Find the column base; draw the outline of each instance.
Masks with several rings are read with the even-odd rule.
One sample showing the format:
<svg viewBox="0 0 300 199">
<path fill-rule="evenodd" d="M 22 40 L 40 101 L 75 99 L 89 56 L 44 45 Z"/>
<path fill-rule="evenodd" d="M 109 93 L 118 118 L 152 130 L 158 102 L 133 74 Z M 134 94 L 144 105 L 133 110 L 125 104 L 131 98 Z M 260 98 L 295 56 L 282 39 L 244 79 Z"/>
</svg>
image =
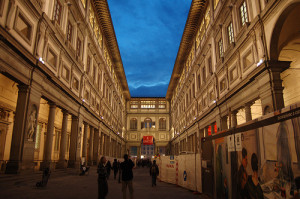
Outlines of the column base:
<svg viewBox="0 0 300 199">
<path fill-rule="evenodd" d="M 68 163 L 68 168 L 71 168 L 80 169 L 80 161 L 69 160 Z"/>
<path fill-rule="evenodd" d="M 68 162 L 66 161 L 60 161 L 56 163 L 56 169 L 66 169 L 68 166 Z"/>
<path fill-rule="evenodd" d="M 16 174 L 20 173 L 21 169 L 21 162 L 19 161 L 8 161 L 6 165 L 6 168 L 5 173 L 8 174 Z"/>
<path fill-rule="evenodd" d="M 47 161 L 43 161 L 45 162 L 41 162 L 40 166 L 40 170 L 42 171 L 46 169 L 47 168 L 49 168 L 51 170 L 49 171 L 54 170 L 55 170 L 56 163 L 55 162 Z"/>
</svg>

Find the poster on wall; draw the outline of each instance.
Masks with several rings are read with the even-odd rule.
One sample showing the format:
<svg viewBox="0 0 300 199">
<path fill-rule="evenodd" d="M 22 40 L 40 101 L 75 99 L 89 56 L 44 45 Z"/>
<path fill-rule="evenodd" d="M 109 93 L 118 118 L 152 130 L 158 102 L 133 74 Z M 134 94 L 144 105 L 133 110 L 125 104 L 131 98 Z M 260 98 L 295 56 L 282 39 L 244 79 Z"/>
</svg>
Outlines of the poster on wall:
<svg viewBox="0 0 300 199">
<path fill-rule="evenodd" d="M 228 159 L 228 147 L 227 143 L 228 138 L 227 137 L 223 137 L 215 140 L 215 153 L 216 163 L 215 167 L 216 171 L 216 176 L 215 181 L 217 194 L 217 198 L 229 198 L 229 194 L 230 176 L 230 165 Z"/>
</svg>

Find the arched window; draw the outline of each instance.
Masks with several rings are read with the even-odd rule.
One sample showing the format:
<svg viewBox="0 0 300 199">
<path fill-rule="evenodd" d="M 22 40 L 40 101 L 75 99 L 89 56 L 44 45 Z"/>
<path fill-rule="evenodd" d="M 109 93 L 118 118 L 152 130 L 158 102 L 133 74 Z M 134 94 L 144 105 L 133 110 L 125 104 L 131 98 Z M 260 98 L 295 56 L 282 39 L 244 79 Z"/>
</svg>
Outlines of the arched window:
<svg viewBox="0 0 300 199">
<path fill-rule="evenodd" d="M 162 130 L 166 130 L 166 119 L 164 118 L 160 118 L 159 121 L 159 129 Z"/>
<path fill-rule="evenodd" d="M 130 121 L 130 129 L 133 130 L 137 130 L 137 119 L 136 118 L 132 118 Z"/>
<path fill-rule="evenodd" d="M 152 120 L 150 118 L 146 118 L 144 121 L 144 127 L 147 128 L 151 128 L 152 126 Z"/>
</svg>

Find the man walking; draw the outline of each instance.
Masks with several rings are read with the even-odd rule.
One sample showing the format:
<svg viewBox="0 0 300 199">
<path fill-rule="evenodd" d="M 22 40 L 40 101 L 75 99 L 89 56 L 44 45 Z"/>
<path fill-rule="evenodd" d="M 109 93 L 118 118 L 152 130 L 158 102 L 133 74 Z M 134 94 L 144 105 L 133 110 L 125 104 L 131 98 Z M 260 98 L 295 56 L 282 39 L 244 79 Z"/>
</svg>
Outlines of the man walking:
<svg viewBox="0 0 300 199">
<path fill-rule="evenodd" d="M 127 154 L 125 154 L 124 157 L 124 162 L 122 162 L 120 166 L 122 174 L 122 185 L 123 199 L 126 199 L 126 195 L 127 185 L 129 190 L 130 195 L 130 199 L 133 199 L 133 183 L 132 185 L 133 174 L 132 170 L 134 166 L 134 164 L 131 159 L 130 160 Z"/>
<path fill-rule="evenodd" d="M 105 199 L 106 196 L 108 192 L 107 174 L 107 171 L 105 167 L 106 159 L 104 156 L 102 156 L 99 163 L 97 170 L 98 176 L 98 199 Z"/>
<path fill-rule="evenodd" d="M 156 160 L 153 160 L 153 164 L 150 168 L 150 176 L 152 176 L 152 187 L 155 186 L 156 186 L 156 179 L 159 174 L 159 169 L 156 163 Z"/>
</svg>

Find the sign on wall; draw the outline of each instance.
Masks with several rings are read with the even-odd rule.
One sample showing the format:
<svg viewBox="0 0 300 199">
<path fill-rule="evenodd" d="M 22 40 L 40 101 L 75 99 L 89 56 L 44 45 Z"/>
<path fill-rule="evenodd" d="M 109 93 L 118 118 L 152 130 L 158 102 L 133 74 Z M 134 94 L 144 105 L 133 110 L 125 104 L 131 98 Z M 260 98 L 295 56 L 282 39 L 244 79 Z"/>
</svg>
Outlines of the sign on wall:
<svg viewBox="0 0 300 199">
<path fill-rule="evenodd" d="M 143 145 L 153 145 L 153 136 L 143 136 Z"/>
</svg>

